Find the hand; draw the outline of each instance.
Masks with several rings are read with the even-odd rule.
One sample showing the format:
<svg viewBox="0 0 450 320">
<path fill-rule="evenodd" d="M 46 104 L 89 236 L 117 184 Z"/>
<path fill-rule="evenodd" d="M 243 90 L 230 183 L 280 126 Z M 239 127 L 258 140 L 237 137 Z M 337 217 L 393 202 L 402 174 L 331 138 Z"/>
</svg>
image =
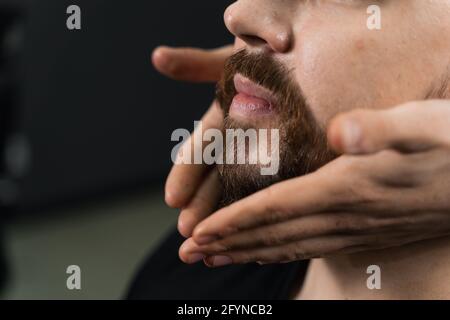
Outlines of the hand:
<svg viewBox="0 0 450 320">
<path fill-rule="evenodd" d="M 181 234 L 186 237 L 190 237 L 195 226 L 214 211 L 221 195 L 221 190 L 216 169 L 205 165 L 181 165 L 173 166 L 166 183 L 165 198 L 168 205 L 175 208 L 182 208 L 179 219 L 178 228 Z M 177 48 L 159 47 L 154 52 L 152 58 L 153 63 L 157 70 L 169 77 L 176 80 L 194 82 L 214 82 L 219 80 L 226 60 L 233 52 L 233 46 L 227 46 L 213 50 L 204 50 L 189 48 Z M 217 103 L 215 101 L 203 118 L 203 130 L 222 127 L 223 115 Z M 194 131 L 194 135 L 203 133 Z M 194 144 L 189 141 L 187 144 Z"/>
<path fill-rule="evenodd" d="M 193 263 L 203 258 L 208 266 L 220 266 L 233 263 L 237 264 L 253 262 L 266 263 L 286 262 L 324 256 L 391 247 L 450 234 L 450 101 L 441 100 L 409 103 L 392 109 L 380 111 L 355 111 L 336 117 L 329 127 L 328 134 L 330 144 L 344 155 L 312 174 L 276 184 L 211 215 L 196 227 L 193 234 L 180 248 L 180 257 L 184 262 Z"/>
</svg>

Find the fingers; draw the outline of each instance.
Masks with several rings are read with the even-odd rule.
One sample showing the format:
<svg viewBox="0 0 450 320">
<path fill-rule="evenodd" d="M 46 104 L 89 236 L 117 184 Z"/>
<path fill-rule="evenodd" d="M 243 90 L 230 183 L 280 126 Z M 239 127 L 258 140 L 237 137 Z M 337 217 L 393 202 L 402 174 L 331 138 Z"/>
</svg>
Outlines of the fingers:
<svg viewBox="0 0 450 320">
<path fill-rule="evenodd" d="M 318 237 L 289 243 L 277 246 L 261 247 L 245 250 L 228 251 L 214 255 L 208 255 L 201 251 L 199 247 L 193 239 L 189 239 L 184 243 L 180 249 L 180 257 L 183 262 L 190 264 L 204 260 L 205 264 L 211 267 L 220 267 L 231 264 L 242 264 L 254 262 L 265 263 L 275 263 L 296 261 L 320 257 L 331 254 L 348 253 L 361 250 L 364 246 L 358 242 L 359 237 L 355 236 L 337 236 L 332 236 Z"/>
<path fill-rule="evenodd" d="M 215 213 L 201 223 L 194 231 L 194 240 L 207 252 L 212 253 L 251 248 L 258 246 L 272 246 L 313 237 L 317 237 L 339 233 L 352 234 L 378 232 L 386 227 L 393 227 L 404 223 L 403 219 L 420 209 L 437 207 L 425 199 L 427 188 L 417 187 L 420 181 L 436 175 L 426 172 L 432 170 L 426 162 L 435 162 L 431 159 L 424 161 L 420 160 L 425 154 L 404 155 L 390 149 L 376 154 L 362 157 L 342 157 L 327 166 L 321 174 L 315 174 L 276 185 L 269 192 L 263 191 Z M 313 184 L 320 180 L 327 176 L 331 182 L 315 189 Z M 431 198 L 436 204 L 441 193 L 434 189 L 434 194 Z M 287 192 L 296 196 L 290 199 Z M 445 176 L 445 172 L 441 172 L 440 176 Z M 333 175 L 333 171 L 341 172 Z"/>
<path fill-rule="evenodd" d="M 430 100 L 426 101 L 408 103 L 391 109 L 379 111 L 371 110 L 358 110 L 337 116 L 330 124 L 328 134 L 330 144 L 339 152 L 353 154 L 360 154 L 375 153 L 381 150 L 390 148 L 405 152 L 413 152 L 426 150 L 439 145 L 450 143 L 450 101 L 442 100 Z"/>
<path fill-rule="evenodd" d="M 208 256 L 224 254 L 235 251 L 246 251 L 258 248 L 277 247 L 291 243 L 314 238 L 321 238 L 340 235 L 351 236 L 360 236 L 374 237 L 391 232 L 399 233 L 404 232 L 415 233 L 414 225 L 424 226 L 431 221 L 437 221 L 441 216 L 437 214 L 425 214 L 420 217 L 406 217 L 401 215 L 395 216 L 380 216 L 376 213 L 366 213 L 359 211 L 357 212 L 341 212 L 311 215 L 276 224 L 243 231 L 205 245 L 199 245 L 194 241 L 189 247 L 187 251 L 192 252 L 200 252 Z"/>
<path fill-rule="evenodd" d="M 353 245 L 353 241 L 349 240 L 349 237 L 337 236 L 324 237 L 308 239 L 279 246 L 269 247 L 262 247 L 250 250 L 232 251 L 222 255 L 213 256 L 209 256 L 204 259 L 205 264 L 210 267 L 220 267 L 232 264 L 244 264 L 253 262 L 257 262 L 261 264 L 277 263 L 284 262 L 282 263 L 304 260 L 321 257 L 331 254 L 351 253 L 351 249 L 357 250 L 357 246 Z"/>
<path fill-rule="evenodd" d="M 173 166 L 166 182 L 165 193 L 165 198 L 166 202 L 170 207 L 177 208 L 182 208 L 188 204 L 202 182 L 209 169 L 208 165 L 201 164 L 197 165 L 191 164 L 177 164 Z M 218 105 L 215 101 L 202 120 L 202 127 L 203 131 L 213 128 L 222 128 L 223 124 L 223 114 Z M 194 155 L 196 149 L 200 148 L 203 150 L 203 145 L 194 144 L 195 139 L 191 139 L 186 142 L 185 146 L 190 146 Z M 193 135 L 204 134 L 198 130 L 196 130 Z"/>
<path fill-rule="evenodd" d="M 261 247 L 279 246 L 285 244 L 315 237 L 321 237 L 339 234 L 355 235 L 358 234 L 368 234 L 379 231 L 392 221 L 386 220 L 376 219 L 367 214 L 357 213 L 335 213 L 317 214 L 303 217 L 271 225 L 264 226 L 240 232 L 200 247 L 201 252 L 211 255 L 229 251 L 246 250 Z"/>
<path fill-rule="evenodd" d="M 154 50 L 152 57 L 153 64 L 157 70 L 168 77 L 176 80 L 192 82 L 215 82 L 219 80 L 221 76 L 226 59 L 233 54 L 233 46 L 226 46 L 216 49 L 210 50 L 206 50 L 191 48 L 181 48 L 159 47 Z"/>
<path fill-rule="evenodd" d="M 296 178 L 273 185 L 214 213 L 204 220 L 194 229 L 193 237 L 198 245 L 205 245 L 243 231 L 260 227 L 278 224 L 283 222 L 292 223 L 294 219 L 300 218 L 326 212 L 376 212 L 383 208 L 396 208 L 396 200 L 411 196 L 411 192 L 405 192 L 404 187 L 408 188 L 413 182 L 414 176 L 402 174 L 411 171 L 416 160 L 404 160 L 409 156 L 393 151 L 385 151 L 378 154 L 363 157 L 343 156 L 333 161 L 318 171 L 309 175 Z M 391 186 L 397 188 L 388 188 L 385 176 L 389 175 L 402 178 L 395 180 L 390 180 Z M 285 235 L 289 237 L 291 233 L 284 230 Z M 313 228 L 304 232 L 314 232 Z M 264 238 L 264 233 L 259 235 Z"/>
<path fill-rule="evenodd" d="M 322 232 L 355 232 L 368 226 L 372 229 L 376 227 L 382 227 L 383 220 L 393 216 L 406 216 L 414 210 L 437 206 L 424 199 L 430 186 L 423 187 L 424 183 L 437 174 L 445 178 L 448 165 L 441 160 L 437 165 L 433 157 L 443 158 L 441 154 L 436 155 L 432 152 L 413 154 L 404 154 L 391 150 L 387 150 L 374 155 L 364 156 L 343 156 L 329 164 L 317 172 L 310 175 L 289 180 L 272 186 L 218 211 L 201 222 L 194 230 L 193 235 L 195 242 L 202 246 L 216 242 L 218 247 L 214 249 L 218 251 L 234 247 L 238 248 L 248 246 L 294 240 L 305 237 L 318 236 Z M 313 224 L 314 217 L 325 212 L 341 212 L 336 218 L 332 217 Z M 367 213 L 356 218 L 348 219 L 352 224 L 347 223 L 342 212 Z M 428 197 L 437 203 L 441 193 L 434 189 L 434 196 Z M 370 218 L 369 214 L 376 216 L 375 222 Z"/>
<path fill-rule="evenodd" d="M 215 210 L 220 199 L 221 191 L 219 179 L 219 175 L 217 169 L 213 169 L 208 175 L 201 185 L 191 201 L 181 212 L 178 221 L 178 229 L 181 235 L 187 238 L 191 237 L 193 230 L 197 224 L 203 220 Z"/>
<path fill-rule="evenodd" d="M 218 211 L 199 224 L 194 230 L 193 237 L 198 244 L 205 244 L 213 241 L 214 239 L 221 238 L 236 232 L 257 226 L 270 224 L 288 220 L 294 217 L 305 215 L 320 211 L 329 206 L 329 202 L 334 200 L 337 195 L 334 191 L 333 185 L 335 180 L 330 179 L 324 174 L 318 172 L 312 175 L 286 181 L 272 186 L 256 193 L 246 198 Z"/>
<path fill-rule="evenodd" d="M 197 251 L 197 252 L 192 248 L 196 248 L 197 246 L 192 238 L 188 238 L 190 239 L 185 240 L 183 244 L 180 246 L 179 251 L 179 256 L 180 260 L 187 264 L 193 264 L 198 262 L 201 261 L 207 257 L 204 254 Z"/>
<path fill-rule="evenodd" d="M 416 212 L 408 217 L 397 217 L 379 220 L 370 218 L 365 220 L 358 219 L 358 215 L 363 215 L 361 212 L 343 215 L 344 217 L 340 219 L 341 214 L 325 215 L 324 220 L 333 217 L 338 218 L 334 231 L 298 240 L 274 242 L 270 244 L 266 242 L 260 245 L 243 248 L 239 246 L 226 248 L 212 245 L 203 246 L 197 244 L 193 238 L 187 239 L 180 249 L 180 258 L 187 263 L 194 263 L 204 260 L 209 267 L 218 267 L 230 264 L 238 264 L 254 262 L 267 263 L 273 263 L 288 262 L 340 254 L 347 254 L 362 251 L 381 249 L 403 245 L 448 234 L 448 224 L 440 223 L 446 220 L 447 211 L 435 212 Z M 281 233 L 276 237 L 284 237 Z M 270 232 L 266 236 L 271 237 Z"/>
<path fill-rule="evenodd" d="M 208 51 L 199 49 L 187 48 L 179 48 L 159 47 L 153 53 L 152 59 L 153 63 L 158 70 L 165 75 L 178 80 L 202 82 L 207 81 L 215 81 L 219 80 L 226 59 L 232 54 L 233 50 L 232 46 L 228 46 Z M 192 197 L 203 180 L 209 168 L 205 165 L 185 164 L 180 164 L 173 167 L 167 179 L 165 190 L 165 200 L 168 205 L 175 208 L 180 208 L 188 204 Z M 204 131 L 213 128 L 221 129 L 223 124 L 223 112 L 215 101 L 202 120 L 202 123 Z M 184 145 L 191 148 L 195 154 L 194 149 L 204 148 L 193 144 L 195 139 L 191 139 Z M 203 132 L 196 130 L 193 135 L 203 135 Z"/>
</svg>

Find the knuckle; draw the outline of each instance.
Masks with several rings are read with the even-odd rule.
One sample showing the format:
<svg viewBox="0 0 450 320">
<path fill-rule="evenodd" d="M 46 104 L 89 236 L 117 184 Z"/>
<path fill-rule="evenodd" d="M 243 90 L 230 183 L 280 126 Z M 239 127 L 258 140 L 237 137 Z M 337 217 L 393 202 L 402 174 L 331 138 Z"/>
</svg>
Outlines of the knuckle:
<svg viewBox="0 0 450 320">
<path fill-rule="evenodd" d="M 362 209 L 373 208 L 378 206 L 385 202 L 389 196 L 385 189 L 376 184 L 368 182 L 367 184 L 361 185 L 358 191 L 358 201 L 357 201 L 360 210 Z"/>
<path fill-rule="evenodd" d="M 212 190 L 198 190 L 200 191 L 192 198 L 190 206 L 197 207 L 202 209 L 207 208 L 211 206 L 213 206 L 215 198 L 211 196 L 210 192 L 212 192 Z M 200 211 L 199 209 L 200 213 L 203 213 Z"/>
<path fill-rule="evenodd" d="M 264 245 L 269 246 L 274 246 L 281 245 L 283 242 L 283 238 L 277 230 L 273 228 L 269 228 L 263 232 L 265 233 L 261 235 L 262 241 Z"/>
<path fill-rule="evenodd" d="M 266 211 L 266 213 L 264 217 L 264 223 L 267 224 L 272 224 L 277 222 L 281 219 L 281 215 L 278 211 L 274 211 L 270 210 L 271 211 Z"/>
<path fill-rule="evenodd" d="M 349 216 L 351 217 L 343 217 L 336 220 L 336 226 L 335 226 L 338 231 L 345 233 L 361 233 L 369 229 L 373 226 L 372 221 L 366 218 L 357 218 L 353 216 Z"/>
<path fill-rule="evenodd" d="M 355 181 L 348 186 L 347 187 L 347 195 L 349 202 L 349 206 L 352 211 L 358 211 L 370 209 L 375 209 L 384 207 L 392 198 L 394 194 L 392 188 L 387 188 L 386 183 L 382 182 L 379 177 L 372 176 L 370 177 L 363 177 Z M 370 173 L 370 170 L 366 171 Z"/>
<path fill-rule="evenodd" d="M 379 156 L 374 159 L 374 162 L 384 164 L 379 170 L 372 170 L 370 177 L 373 181 L 375 186 L 399 188 L 416 186 L 423 181 L 427 174 L 428 169 L 426 163 L 428 163 L 425 158 L 428 155 L 420 154 L 404 154 L 394 151 L 383 151 Z M 387 195 L 386 193 L 382 193 L 383 197 Z"/>
<path fill-rule="evenodd" d="M 273 196 L 274 190 L 273 192 L 273 187 L 268 187 L 262 191 L 261 197 L 264 202 L 263 208 L 264 216 L 264 222 L 267 224 L 275 223 L 281 220 L 283 215 L 282 209 L 278 206 L 276 198 Z"/>
<path fill-rule="evenodd" d="M 213 245 L 212 250 L 216 252 L 226 252 L 234 248 L 235 246 L 233 243 L 225 240 L 219 240 Z"/>
<path fill-rule="evenodd" d="M 217 235 L 221 238 L 225 238 L 231 235 L 237 234 L 237 233 L 241 231 L 241 230 L 240 226 L 236 225 L 237 224 L 233 221 L 232 221 L 218 228 L 217 233 Z"/>
<path fill-rule="evenodd" d="M 321 172 L 328 182 L 328 186 L 326 189 L 328 197 L 333 200 L 337 207 L 344 206 L 349 203 L 352 203 L 356 197 L 357 198 L 361 188 L 358 186 L 362 180 L 359 176 L 359 171 L 358 167 L 360 164 L 354 157 L 348 156 L 343 156 L 334 161 L 334 166 L 327 168 L 330 170 L 325 170 Z M 328 178 L 333 175 L 333 179 Z"/>
<path fill-rule="evenodd" d="M 360 210 L 362 206 L 366 206 L 371 204 L 376 201 L 378 197 L 376 188 L 370 181 L 361 179 L 355 179 L 355 181 L 348 183 L 344 186 L 341 186 L 342 190 L 338 202 L 340 206 L 346 209 L 351 211 Z"/>
</svg>

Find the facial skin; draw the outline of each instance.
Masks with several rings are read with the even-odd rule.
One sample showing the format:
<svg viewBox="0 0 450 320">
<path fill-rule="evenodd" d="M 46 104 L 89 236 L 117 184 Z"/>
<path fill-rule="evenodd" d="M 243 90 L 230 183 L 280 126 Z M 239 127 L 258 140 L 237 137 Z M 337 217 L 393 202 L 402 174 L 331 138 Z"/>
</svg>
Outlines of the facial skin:
<svg viewBox="0 0 450 320">
<path fill-rule="evenodd" d="M 278 181 L 309 173 L 332 159 L 334 155 L 327 150 L 324 132 L 330 119 L 341 112 L 357 108 L 383 109 L 408 101 L 440 97 L 447 89 L 450 61 L 450 1 L 427 2 L 422 0 L 375 1 L 381 9 L 382 30 L 369 30 L 366 23 L 369 16 L 366 10 L 374 1 L 354 0 L 281 1 L 257 0 L 239 0 L 225 11 L 225 20 L 228 28 L 236 37 L 235 49 L 238 53 L 231 60 L 219 87 L 219 100 L 225 112 L 228 127 L 280 128 L 281 134 L 281 174 L 270 179 L 261 176 L 249 165 L 236 165 L 224 166 L 221 171 L 226 198 L 224 204 L 228 204 Z M 233 81 L 238 73 L 237 86 L 250 80 L 269 90 L 257 93 L 260 99 L 239 95 L 235 97 L 236 91 Z M 271 103 L 275 104 L 274 110 L 266 109 Z M 255 110 L 245 110 L 256 106 L 261 106 Z M 294 114 L 296 108 L 303 116 Z"/>
<path fill-rule="evenodd" d="M 330 119 L 338 113 L 356 108 L 380 109 L 394 106 L 404 102 L 423 99 L 447 77 L 450 64 L 450 1 L 396 0 L 375 1 L 355 0 L 318 0 L 308 1 L 238 0 L 225 11 L 225 21 L 228 28 L 236 37 L 236 51 L 244 48 L 250 52 L 267 52 L 275 59 L 292 71 L 292 75 L 301 88 L 314 116 L 324 128 Z M 382 30 L 368 30 L 367 25 L 367 7 L 375 3 L 381 7 Z"/>
</svg>

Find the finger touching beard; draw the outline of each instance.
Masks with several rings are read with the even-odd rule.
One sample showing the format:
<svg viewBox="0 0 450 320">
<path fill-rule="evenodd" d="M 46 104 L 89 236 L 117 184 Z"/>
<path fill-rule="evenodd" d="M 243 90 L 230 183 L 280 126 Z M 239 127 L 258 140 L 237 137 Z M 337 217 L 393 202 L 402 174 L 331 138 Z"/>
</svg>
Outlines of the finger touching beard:
<svg viewBox="0 0 450 320">
<path fill-rule="evenodd" d="M 231 158 L 236 159 L 241 156 L 246 159 L 245 163 L 230 163 L 226 161 L 218 167 L 224 192 L 221 206 L 225 206 L 280 181 L 311 173 L 338 156 L 328 146 L 325 132 L 320 127 L 314 118 L 299 85 L 293 80 L 289 71 L 286 67 L 273 59 L 269 54 L 261 53 L 249 53 L 243 50 L 230 57 L 226 64 L 222 78 L 217 87 L 217 98 L 225 115 L 224 130 L 225 137 L 227 130 L 249 129 L 264 130 L 278 130 L 278 151 L 279 169 L 271 175 L 261 175 L 261 169 L 268 164 L 256 163 L 250 163 L 251 153 L 256 151 L 246 139 L 243 148 L 238 148 L 238 143 L 229 144 L 230 140 L 224 139 L 224 159 Z M 235 85 L 236 74 L 242 76 L 271 92 L 274 99 L 274 111 L 264 118 L 264 122 L 253 117 L 245 122 L 230 115 L 230 107 L 238 92 Z M 269 154 L 275 152 L 273 137 L 269 134 L 266 141 L 258 140 L 258 144 L 265 143 L 269 146 Z"/>
</svg>

